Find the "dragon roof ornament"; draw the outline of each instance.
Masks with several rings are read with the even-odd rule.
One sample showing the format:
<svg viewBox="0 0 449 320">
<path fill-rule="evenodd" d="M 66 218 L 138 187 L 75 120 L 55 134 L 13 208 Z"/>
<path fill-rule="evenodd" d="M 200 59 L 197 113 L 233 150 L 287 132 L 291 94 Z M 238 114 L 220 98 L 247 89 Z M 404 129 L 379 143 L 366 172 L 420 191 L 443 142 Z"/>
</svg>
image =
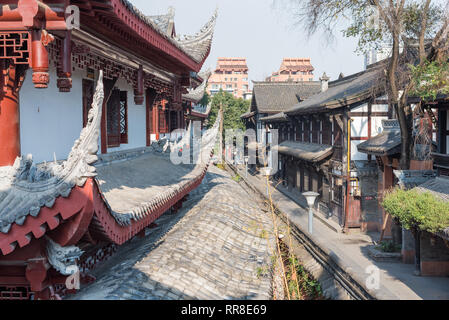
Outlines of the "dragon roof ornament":
<svg viewBox="0 0 449 320">
<path fill-rule="evenodd" d="M 74 271 L 72 268 L 77 265 L 77 259 L 78 261 L 84 252 L 84 251 L 79 248 L 75 246 L 71 246 L 63 247 L 58 244 L 47 237 L 47 247 L 46 245 L 47 252 L 47 256 L 50 264 L 58 271 L 63 275 L 71 275 Z"/>
<path fill-rule="evenodd" d="M 56 162 L 37 166 L 33 161 L 32 156 L 18 157 L 13 166 L 4 167 L 0 168 L 0 233 L 8 233 L 13 223 L 23 225 L 28 215 L 36 217 L 43 206 L 51 208 L 59 196 L 68 197 L 75 186 L 83 187 L 87 179 L 96 176 L 96 168 L 92 165 L 98 160 L 97 153 L 99 148 L 98 143 L 100 131 L 102 105 L 104 97 L 103 84 L 103 72 L 100 71 L 92 106 L 89 112 L 87 125 L 81 131 L 80 138 L 76 140 L 67 160 L 61 163 Z"/>
</svg>

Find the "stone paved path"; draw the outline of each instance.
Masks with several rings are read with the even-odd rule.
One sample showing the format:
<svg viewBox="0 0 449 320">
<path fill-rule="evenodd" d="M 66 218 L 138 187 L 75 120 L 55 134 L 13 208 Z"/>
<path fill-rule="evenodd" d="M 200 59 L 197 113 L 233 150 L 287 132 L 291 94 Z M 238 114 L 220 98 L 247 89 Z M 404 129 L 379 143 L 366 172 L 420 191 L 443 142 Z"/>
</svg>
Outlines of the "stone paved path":
<svg viewBox="0 0 449 320">
<path fill-rule="evenodd" d="M 157 221 L 158 228 L 149 230 L 145 238 L 136 238 L 118 249 L 117 254 L 94 271 L 97 281 L 68 299 L 230 299 L 271 299 L 271 276 L 266 275 L 266 267 L 270 265 L 270 258 L 273 246 L 273 239 L 266 239 L 266 234 L 270 234 L 272 227 L 270 215 L 261 210 L 255 196 L 248 193 L 224 171 L 211 167 L 201 186 L 191 194 L 183 209 L 175 214 L 166 214 Z"/>
</svg>

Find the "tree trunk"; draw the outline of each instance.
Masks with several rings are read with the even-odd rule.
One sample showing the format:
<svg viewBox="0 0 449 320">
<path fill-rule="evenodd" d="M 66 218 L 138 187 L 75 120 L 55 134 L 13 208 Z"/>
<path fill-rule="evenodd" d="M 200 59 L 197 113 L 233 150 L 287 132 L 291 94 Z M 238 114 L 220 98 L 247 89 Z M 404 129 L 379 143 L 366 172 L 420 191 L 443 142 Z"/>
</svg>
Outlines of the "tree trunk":
<svg viewBox="0 0 449 320">
<path fill-rule="evenodd" d="M 410 159 L 412 143 L 412 139 L 413 121 L 412 116 L 411 107 L 407 105 L 396 105 L 395 107 L 399 122 L 401 131 L 401 148 L 400 169 L 404 170 L 408 170 L 410 165 Z"/>
<path fill-rule="evenodd" d="M 398 246 L 402 244 L 402 227 L 400 223 L 397 219 L 393 219 L 392 227 L 391 229 L 393 245 Z"/>
</svg>

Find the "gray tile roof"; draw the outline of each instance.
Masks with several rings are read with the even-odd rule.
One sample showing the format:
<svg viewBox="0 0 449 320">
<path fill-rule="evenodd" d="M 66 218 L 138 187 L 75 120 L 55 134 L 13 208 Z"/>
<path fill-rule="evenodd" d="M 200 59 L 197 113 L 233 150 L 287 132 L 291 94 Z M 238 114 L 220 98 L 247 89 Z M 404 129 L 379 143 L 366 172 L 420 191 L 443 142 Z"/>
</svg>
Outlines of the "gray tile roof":
<svg viewBox="0 0 449 320">
<path fill-rule="evenodd" d="M 146 24 L 155 30 L 172 43 L 183 51 L 197 63 L 202 62 L 207 56 L 209 54 L 213 38 L 215 27 L 218 15 L 218 10 L 216 10 L 210 19 L 196 34 L 189 36 L 185 35 L 174 38 L 167 34 L 167 30 L 169 23 L 174 17 L 174 12 L 170 12 L 165 15 L 153 16 L 148 16 L 144 14 L 128 0 L 120 0 L 126 7 Z"/>
<path fill-rule="evenodd" d="M 256 113 L 257 112 L 247 112 L 243 114 L 239 117 L 242 119 L 245 119 L 253 117 Z"/>
<path fill-rule="evenodd" d="M 415 188 L 417 190 L 420 192 L 428 192 L 432 194 L 438 198 L 444 201 L 449 201 L 449 178 L 445 177 L 438 177 L 431 179 Z"/>
<path fill-rule="evenodd" d="M 211 74 L 210 70 L 208 70 L 204 72 L 199 74 L 199 75 L 203 80 L 203 82 L 197 88 L 188 90 L 188 93 L 182 95 L 182 99 L 190 101 L 194 103 L 197 103 L 202 100 L 206 91 L 207 84 Z"/>
<path fill-rule="evenodd" d="M 278 147 L 278 153 L 289 155 L 302 160 L 310 162 L 317 162 L 321 161 L 333 154 L 333 147 L 329 145 L 318 144 L 312 143 L 307 143 L 292 141 L 283 141 Z"/>
<path fill-rule="evenodd" d="M 287 115 L 293 115 L 314 112 L 322 112 L 330 109 L 348 105 L 365 99 L 369 97 L 374 93 L 380 91 L 381 83 L 379 83 L 379 79 L 382 69 L 382 65 L 376 65 L 375 67 L 359 73 L 346 77 L 337 80 L 329 83 L 329 88 L 325 91 L 314 95 L 302 102 L 298 103 L 287 111 Z"/>
<path fill-rule="evenodd" d="M 399 124 L 398 120 L 383 120 L 384 131 L 378 135 L 368 140 L 361 143 L 357 146 L 359 152 L 376 155 L 377 156 L 386 156 L 395 154 L 400 153 L 401 143 L 401 136 Z"/>
<path fill-rule="evenodd" d="M 288 110 L 298 103 L 299 101 L 307 99 L 321 90 L 321 82 L 254 82 L 252 106 L 251 112 L 256 110 L 260 113 L 276 113 Z"/>
<path fill-rule="evenodd" d="M 280 112 L 282 113 L 279 113 L 265 117 L 264 117 L 260 119 L 261 121 L 270 122 L 277 122 L 288 121 L 288 118 L 284 112 Z"/>
</svg>

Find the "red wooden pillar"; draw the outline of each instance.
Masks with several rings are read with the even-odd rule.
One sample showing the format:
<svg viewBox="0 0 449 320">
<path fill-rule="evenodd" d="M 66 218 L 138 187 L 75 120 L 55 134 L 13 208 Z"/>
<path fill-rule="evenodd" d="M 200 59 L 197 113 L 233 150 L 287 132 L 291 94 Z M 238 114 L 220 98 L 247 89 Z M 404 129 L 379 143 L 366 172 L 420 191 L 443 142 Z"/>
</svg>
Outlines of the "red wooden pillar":
<svg viewBox="0 0 449 320">
<path fill-rule="evenodd" d="M 0 60 L 2 75 L 2 91 L 0 97 L 0 166 L 8 166 L 14 164 L 15 159 L 20 155 L 20 126 L 19 103 L 19 81 L 16 67 L 13 65 L 8 65 L 6 60 Z"/>
<path fill-rule="evenodd" d="M 31 64 L 33 71 L 32 80 L 36 88 L 47 88 L 49 81 L 49 62 L 47 49 L 45 48 L 48 44 L 54 40 L 54 37 L 50 35 L 44 30 L 33 30 L 31 34 L 32 34 L 32 55 Z"/>
<path fill-rule="evenodd" d="M 153 119 L 155 115 L 154 112 L 155 107 L 156 109 L 155 103 L 157 95 L 157 93 L 154 89 L 150 88 L 149 87 L 146 91 L 146 144 L 147 146 L 151 146 L 152 141 L 151 140 L 151 135 L 153 134 L 154 128 L 154 121 Z"/>
<path fill-rule="evenodd" d="M 157 135 L 156 136 L 156 140 L 159 140 L 160 137 L 159 132 L 159 108 L 156 101 L 155 105 L 154 103 L 153 106 L 153 118 L 152 116 L 153 124 L 153 134 Z"/>
</svg>

